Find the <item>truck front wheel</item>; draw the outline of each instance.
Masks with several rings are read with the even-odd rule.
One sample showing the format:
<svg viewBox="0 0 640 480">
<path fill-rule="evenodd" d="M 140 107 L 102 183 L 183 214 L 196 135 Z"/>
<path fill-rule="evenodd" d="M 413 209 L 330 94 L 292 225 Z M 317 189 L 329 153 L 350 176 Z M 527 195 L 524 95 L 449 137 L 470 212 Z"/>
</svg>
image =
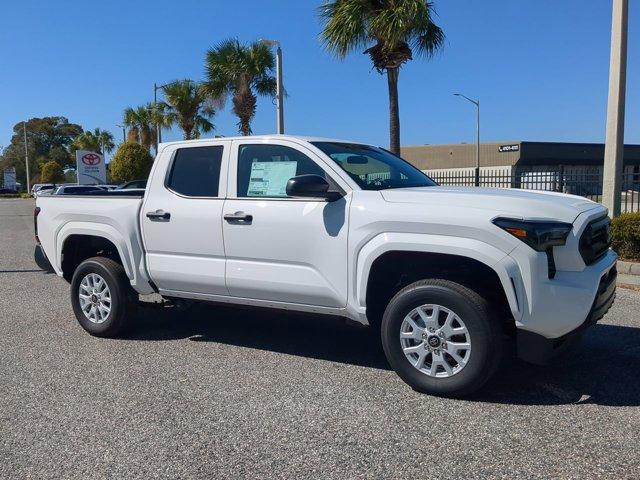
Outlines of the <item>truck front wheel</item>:
<svg viewBox="0 0 640 480">
<path fill-rule="evenodd" d="M 131 315 L 134 305 L 134 293 L 122 265 L 108 258 L 102 257 L 93 257 L 82 262 L 75 271 L 71 283 L 71 301 L 76 318 L 82 327 L 92 335 L 102 337 L 115 337 L 125 328 L 126 318 Z"/>
<path fill-rule="evenodd" d="M 492 316 L 487 302 L 473 290 L 449 280 L 432 279 L 416 282 L 406 287 L 396 294 L 386 308 L 381 325 L 382 343 L 387 359 L 398 375 L 415 390 L 434 395 L 456 397 L 468 395 L 481 387 L 493 374 L 500 362 L 502 353 L 502 334 L 499 324 Z"/>
</svg>

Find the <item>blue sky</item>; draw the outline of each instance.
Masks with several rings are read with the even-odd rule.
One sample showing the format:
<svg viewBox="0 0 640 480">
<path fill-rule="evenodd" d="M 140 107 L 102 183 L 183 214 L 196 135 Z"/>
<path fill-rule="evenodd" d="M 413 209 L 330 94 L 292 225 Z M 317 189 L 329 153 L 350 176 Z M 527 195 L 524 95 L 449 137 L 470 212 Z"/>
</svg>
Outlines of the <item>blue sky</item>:
<svg viewBox="0 0 640 480">
<path fill-rule="evenodd" d="M 388 144 L 386 79 L 371 68 L 369 57 L 357 52 L 341 63 L 322 49 L 317 39 L 321 27 L 315 10 L 322 0 L 242 1 L 185 0 L 125 1 L 26 1 L 4 2 L 0 19 L 0 146 L 9 144 L 14 123 L 32 116 L 63 115 L 89 129 L 96 127 L 110 129 L 119 140 L 122 109 L 152 100 L 154 82 L 162 83 L 180 78 L 204 79 L 204 54 L 209 47 L 230 36 L 247 42 L 261 37 L 280 39 L 284 53 L 285 85 L 290 95 L 286 102 L 286 130 L 291 133 L 347 138 L 383 145 Z M 475 141 L 474 106 L 452 95 L 457 90 L 482 101 L 482 140 L 604 141 L 611 15 L 610 0 L 497 0 L 491 1 L 435 0 L 437 19 L 447 35 L 445 51 L 431 61 L 415 60 L 404 66 L 400 76 L 402 145 Z M 640 10 L 637 2 L 630 2 L 629 56 L 625 142 L 640 143 Z M 271 99 L 261 99 L 253 126 L 256 135 L 275 131 L 275 112 Z M 229 105 L 214 118 L 218 134 L 234 135 L 237 124 Z M 179 139 L 179 132 L 167 132 L 163 139 Z"/>
</svg>

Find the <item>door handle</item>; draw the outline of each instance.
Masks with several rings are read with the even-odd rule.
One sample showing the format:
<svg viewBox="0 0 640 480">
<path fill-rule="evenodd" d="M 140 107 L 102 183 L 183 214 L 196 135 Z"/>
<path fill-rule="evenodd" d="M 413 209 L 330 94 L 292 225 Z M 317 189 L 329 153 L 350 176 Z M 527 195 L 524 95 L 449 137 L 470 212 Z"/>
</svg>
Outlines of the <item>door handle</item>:
<svg viewBox="0 0 640 480">
<path fill-rule="evenodd" d="M 247 214 L 241 211 L 237 211 L 237 212 L 230 214 L 225 214 L 223 218 L 228 222 L 235 222 L 248 223 L 252 222 L 253 216 L 249 214 Z"/>
<path fill-rule="evenodd" d="M 171 216 L 170 212 L 166 212 L 160 209 L 158 209 L 158 210 L 146 213 L 147 218 L 148 218 L 153 221 L 169 221 Z"/>
</svg>

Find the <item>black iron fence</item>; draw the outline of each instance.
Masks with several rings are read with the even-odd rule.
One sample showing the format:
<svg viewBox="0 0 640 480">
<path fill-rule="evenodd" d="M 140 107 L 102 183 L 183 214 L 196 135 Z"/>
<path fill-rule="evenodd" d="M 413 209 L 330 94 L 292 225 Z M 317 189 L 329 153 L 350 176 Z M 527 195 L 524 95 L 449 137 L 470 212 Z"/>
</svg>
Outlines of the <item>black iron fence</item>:
<svg viewBox="0 0 640 480">
<path fill-rule="evenodd" d="M 594 167 L 565 167 L 561 166 L 556 169 L 513 169 L 503 168 L 489 169 L 483 168 L 480 172 L 480 187 L 514 188 L 560 192 L 583 196 L 597 202 L 602 201 L 602 168 Z M 621 212 L 633 212 L 640 211 L 640 170 L 627 168 L 623 174 L 623 183 L 621 197 Z M 460 186 L 475 186 L 475 174 L 474 169 L 451 170 L 427 171 L 428 175 L 441 185 Z"/>
</svg>

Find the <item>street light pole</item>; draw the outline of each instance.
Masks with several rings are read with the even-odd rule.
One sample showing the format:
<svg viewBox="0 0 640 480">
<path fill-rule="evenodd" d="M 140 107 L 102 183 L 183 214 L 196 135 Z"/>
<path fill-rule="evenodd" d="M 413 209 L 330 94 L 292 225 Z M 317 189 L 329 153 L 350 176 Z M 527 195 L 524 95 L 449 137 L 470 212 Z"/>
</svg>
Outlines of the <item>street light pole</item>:
<svg viewBox="0 0 640 480">
<path fill-rule="evenodd" d="M 30 191 L 30 174 L 28 157 L 27 138 L 26 121 L 24 121 L 23 124 L 24 137 L 25 155 L 26 176 L 27 186 L 27 193 L 31 192 Z"/>
<path fill-rule="evenodd" d="M 158 145 L 161 141 L 161 130 L 159 125 L 157 121 L 156 122 L 156 138 L 155 147 L 156 153 L 157 155 L 158 149 Z M 157 92 L 158 88 L 162 88 L 163 87 L 158 87 L 156 83 L 154 81 L 154 110 L 157 110 Z M 158 111 L 154 111 L 154 115 L 156 115 Z"/>
<path fill-rule="evenodd" d="M 464 98 L 476 106 L 476 156 L 475 179 L 475 186 L 480 186 L 480 100 L 474 100 L 462 94 L 458 93 L 454 93 L 454 96 L 458 96 Z"/>
<path fill-rule="evenodd" d="M 123 143 L 126 143 L 126 134 L 125 125 L 116 124 L 117 127 L 122 128 L 123 138 Z"/>
<path fill-rule="evenodd" d="M 283 99 L 282 71 L 282 52 L 281 47 L 279 42 L 276 51 L 276 68 L 277 76 L 276 74 L 277 84 L 277 134 L 284 134 L 284 122 Z"/>
<path fill-rule="evenodd" d="M 603 203 L 609 210 L 609 215 L 613 217 L 619 214 L 621 210 L 622 177 L 624 160 L 624 125 L 627 55 L 628 7 L 628 0 L 613 0 L 609 85 L 604 162 L 603 177 Z"/>
<path fill-rule="evenodd" d="M 282 68 L 282 49 L 279 41 L 266 39 L 261 39 L 260 42 L 269 47 L 276 46 L 276 116 L 277 134 L 284 134 L 284 109 L 283 98 L 284 94 Z"/>
</svg>

